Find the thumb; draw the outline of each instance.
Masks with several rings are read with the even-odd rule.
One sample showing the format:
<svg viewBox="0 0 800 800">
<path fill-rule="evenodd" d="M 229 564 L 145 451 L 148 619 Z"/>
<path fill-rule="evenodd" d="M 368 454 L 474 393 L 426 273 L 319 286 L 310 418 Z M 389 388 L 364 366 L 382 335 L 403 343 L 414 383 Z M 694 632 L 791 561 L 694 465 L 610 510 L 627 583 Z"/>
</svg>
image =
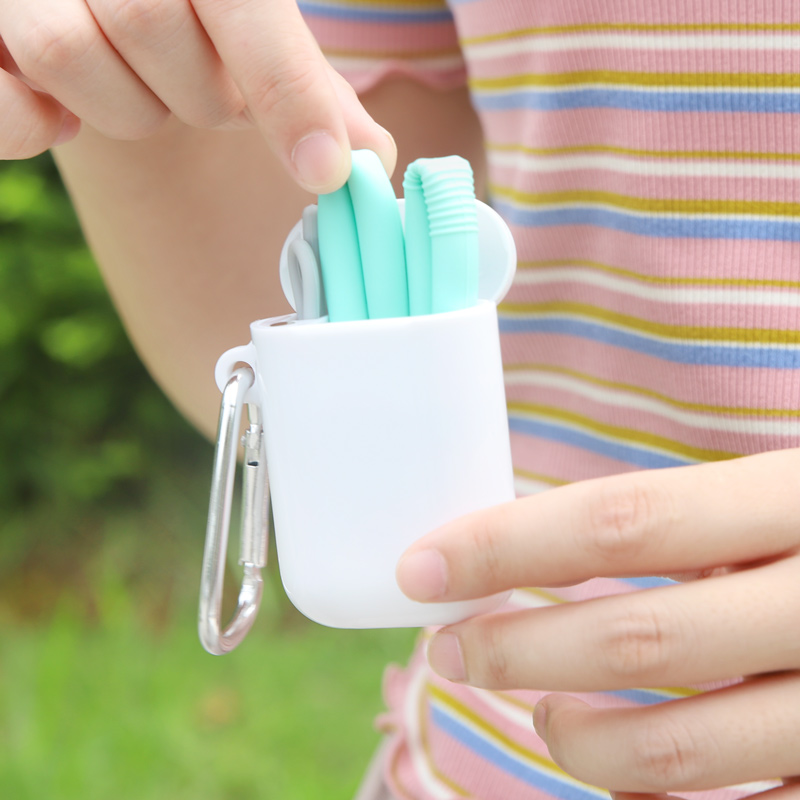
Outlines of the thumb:
<svg viewBox="0 0 800 800">
<path fill-rule="evenodd" d="M 301 187 L 313 193 L 327 193 L 340 187 L 349 176 L 351 145 L 346 117 L 332 80 L 330 69 L 293 0 L 193 0 L 196 12 L 245 99 L 250 117 L 287 170 Z M 385 140 L 385 133 L 370 120 L 381 138 Z"/>
</svg>

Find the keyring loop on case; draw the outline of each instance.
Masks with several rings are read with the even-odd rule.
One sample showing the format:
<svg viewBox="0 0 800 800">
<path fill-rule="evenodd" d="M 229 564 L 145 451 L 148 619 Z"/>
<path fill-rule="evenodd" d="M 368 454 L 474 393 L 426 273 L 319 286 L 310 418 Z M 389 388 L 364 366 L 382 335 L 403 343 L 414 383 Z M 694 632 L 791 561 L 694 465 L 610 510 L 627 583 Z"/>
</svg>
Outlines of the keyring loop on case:
<svg viewBox="0 0 800 800">
<path fill-rule="evenodd" d="M 244 400 L 255 379 L 252 368 L 244 367 L 235 370 L 226 384 L 222 397 L 214 461 L 201 582 L 198 628 L 201 644 L 210 654 L 221 655 L 234 649 L 245 637 L 254 622 L 264 589 L 261 571 L 267 560 L 269 490 L 263 431 L 259 407 L 253 403 L 247 403 L 249 426 L 241 441 L 246 451 L 243 466 L 241 547 L 240 562 L 243 566 L 243 581 L 240 589 L 237 607 L 229 624 L 222 631 L 220 618 L 239 433 Z"/>
</svg>

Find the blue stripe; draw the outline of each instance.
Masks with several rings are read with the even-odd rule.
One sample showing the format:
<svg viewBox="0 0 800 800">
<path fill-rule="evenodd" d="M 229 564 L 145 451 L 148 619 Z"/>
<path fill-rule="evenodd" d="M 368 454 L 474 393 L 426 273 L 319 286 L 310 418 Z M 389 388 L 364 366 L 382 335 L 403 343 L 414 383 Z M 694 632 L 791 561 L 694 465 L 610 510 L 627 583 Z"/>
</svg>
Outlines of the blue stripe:
<svg viewBox="0 0 800 800">
<path fill-rule="evenodd" d="M 800 219 L 787 216 L 786 220 L 763 219 L 741 216 L 727 216 L 721 220 L 701 215 L 694 217 L 682 216 L 678 217 L 660 216 L 654 214 L 638 215 L 596 206 L 570 207 L 542 210 L 520 208 L 500 198 L 493 198 L 492 204 L 507 221 L 521 226 L 540 227 L 567 225 L 589 225 L 644 236 L 664 238 L 679 238 L 753 240 L 800 242 Z"/>
<path fill-rule="evenodd" d="M 630 577 L 628 578 L 618 579 L 642 589 L 655 588 L 674 585 L 677 581 L 663 577 Z"/>
<path fill-rule="evenodd" d="M 509 427 L 511 431 L 569 445 L 622 462 L 644 468 L 663 468 L 686 465 L 692 463 L 688 460 L 669 456 L 628 445 L 608 441 L 590 434 L 559 425 L 509 415 Z"/>
<path fill-rule="evenodd" d="M 500 319 L 500 331 L 505 334 L 528 333 L 548 333 L 578 337 L 634 351 L 674 363 L 749 368 L 800 369 L 800 347 L 744 347 L 729 345 L 686 344 L 660 341 L 641 335 L 618 330 L 602 324 L 569 317 L 543 317 L 516 318 L 503 315 Z"/>
<path fill-rule="evenodd" d="M 635 689 L 629 690 L 610 691 L 606 693 L 640 705 L 654 705 L 669 701 L 673 698 L 666 697 L 658 694 L 652 691 Z"/>
<path fill-rule="evenodd" d="M 422 24 L 427 23 L 452 22 L 452 16 L 449 10 L 445 9 L 435 8 L 429 11 L 416 11 L 412 12 L 371 7 L 366 8 L 334 6 L 300 0 L 298 5 L 302 13 L 307 15 L 348 21 L 378 23 Z"/>
<path fill-rule="evenodd" d="M 743 113 L 800 113 L 800 93 L 786 90 L 777 92 L 752 90 L 695 92 L 684 91 L 677 85 L 674 90 L 651 92 L 611 89 L 581 89 L 558 91 L 542 91 L 538 89 L 513 91 L 494 94 L 478 90 L 473 91 L 473 101 L 478 109 L 484 111 L 518 109 L 529 109 L 541 111 L 552 111 L 583 108 L 612 108 L 641 111 L 664 112 L 720 112 Z"/>
<path fill-rule="evenodd" d="M 478 755 L 505 772 L 531 786 L 541 789 L 562 800 L 597 800 L 597 795 L 586 789 L 563 782 L 545 772 L 541 772 L 508 754 L 455 719 L 434 704 L 431 709 L 432 720 L 441 730 Z"/>
</svg>

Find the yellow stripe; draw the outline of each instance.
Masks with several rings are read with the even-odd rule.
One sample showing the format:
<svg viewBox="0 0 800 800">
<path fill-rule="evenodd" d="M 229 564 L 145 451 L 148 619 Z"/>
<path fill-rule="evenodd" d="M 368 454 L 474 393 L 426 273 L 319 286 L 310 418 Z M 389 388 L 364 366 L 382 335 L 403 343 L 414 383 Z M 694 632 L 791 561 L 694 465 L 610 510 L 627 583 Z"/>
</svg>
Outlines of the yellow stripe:
<svg viewBox="0 0 800 800">
<path fill-rule="evenodd" d="M 537 587 L 521 587 L 514 590 L 533 595 L 545 600 L 553 605 L 565 604 L 568 601 L 544 589 Z"/>
<path fill-rule="evenodd" d="M 654 691 L 662 692 L 676 697 L 677 698 L 693 697 L 705 693 L 701 690 L 685 687 L 666 687 L 664 688 L 660 688 Z"/>
<path fill-rule="evenodd" d="M 657 73 L 602 70 L 590 70 L 565 73 L 526 73 L 490 78 L 472 78 L 469 82 L 470 87 L 477 91 L 484 91 L 538 87 L 557 87 L 594 84 L 622 86 L 641 86 L 684 89 L 688 87 L 755 89 L 800 89 L 800 75 L 791 73 L 724 73 L 720 72 L 698 73 Z"/>
<path fill-rule="evenodd" d="M 664 452 L 673 453 L 698 462 L 707 462 L 729 460 L 739 457 L 741 454 L 697 447 L 640 430 L 601 422 L 587 416 L 563 409 L 541 404 L 522 402 L 509 402 L 508 407 L 510 412 L 533 416 L 540 419 L 555 420 L 588 430 L 623 443 L 630 443 Z"/>
<path fill-rule="evenodd" d="M 528 363 L 506 366 L 503 372 L 544 372 L 563 375 L 594 385 L 641 396 L 656 400 L 674 408 L 712 414 L 722 414 L 740 416 L 775 417 L 800 418 L 800 409 L 752 408 L 729 406 L 719 406 L 681 401 L 673 397 L 635 385 L 607 380 L 575 370 L 541 363 Z M 539 480 L 546 480 L 543 475 Z"/>
<path fill-rule="evenodd" d="M 686 160 L 720 160 L 731 161 L 754 160 L 785 161 L 800 161 L 800 153 L 759 152 L 743 151 L 682 151 L 638 149 L 599 144 L 591 144 L 546 148 L 536 148 L 514 143 L 493 143 L 489 142 L 485 145 L 488 150 L 498 152 L 516 152 L 545 157 L 589 153 L 603 153 L 629 156 L 639 158 L 681 159 Z"/>
<path fill-rule="evenodd" d="M 423 690 L 419 696 L 419 702 L 418 709 L 420 724 L 420 733 L 421 745 L 426 758 L 431 772 L 435 777 L 458 795 L 464 797 L 471 797 L 472 795 L 465 789 L 442 773 L 437 766 L 430 747 L 427 725 L 428 716 L 427 697 Z"/>
<path fill-rule="evenodd" d="M 428 683 L 428 690 L 432 696 L 480 729 L 487 735 L 500 742 L 507 748 L 527 761 L 535 764 L 551 773 L 565 777 L 570 777 L 552 761 L 534 751 L 524 747 L 481 717 L 474 711 L 439 687 Z"/>
<path fill-rule="evenodd" d="M 514 468 L 514 474 L 519 477 L 538 482 L 545 483 L 552 486 L 561 486 L 566 485 L 570 482 L 561 479 L 539 473 L 521 469 L 522 468 Z"/>
<path fill-rule="evenodd" d="M 610 192 L 583 190 L 540 193 L 527 192 L 491 183 L 490 191 L 494 196 L 504 198 L 520 205 L 531 206 L 545 206 L 579 204 L 584 205 L 589 204 L 604 205 L 631 211 L 656 214 L 707 215 L 741 216 L 745 215 L 800 218 L 800 203 L 788 203 L 772 201 L 747 201 L 716 199 L 693 199 L 685 200 L 673 198 L 662 199 L 633 197 Z"/>
<path fill-rule="evenodd" d="M 653 336 L 685 342 L 723 342 L 749 345 L 753 344 L 762 345 L 800 345 L 800 330 L 780 330 L 753 328 L 711 327 L 671 325 L 642 319 L 583 303 L 554 301 L 543 303 L 501 303 L 499 307 L 501 313 L 509 315 L 530 316 L 555 315 L 587 318 Z"/>
<path fill-rule="evenodd" d="M 475 37 L 469 37 L 462 40 L 465 46 L 533 36 L 550 36 L 599 32 L 637 32 L 660 33 L 707 33 L 711 32 L 730 33 L 791 33 L 800 32 L 800 23 L 720 23 L 676 24 L 652 24 L 621 22 L 619 23 L 590 23 L 575 25 L 536 27 L 531 27 Z"/>
<path fill-rule="evenodd" d="M 587 268 L 623 277 L 645 283 L 675 286 L 715 286 L 761 288 L 784 288 L 800 290 L 800 281 L 760 279 L 714 278 L 692 277 L 669 277 L 650 275 L 623 268 L 583 259 L 560 259 L 556 260 L 518 261 L 518 269 L 528 270 L 545 269 L 556 267 L 574 267 Z"/>
</svg>

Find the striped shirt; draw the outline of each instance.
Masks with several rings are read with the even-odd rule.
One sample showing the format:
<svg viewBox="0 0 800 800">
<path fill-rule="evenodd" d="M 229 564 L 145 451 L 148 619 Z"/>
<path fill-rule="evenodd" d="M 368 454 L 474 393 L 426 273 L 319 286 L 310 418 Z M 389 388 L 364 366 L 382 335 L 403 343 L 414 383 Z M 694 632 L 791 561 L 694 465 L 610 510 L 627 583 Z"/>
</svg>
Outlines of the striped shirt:
<svg viewBox="0 0 800 800">
<path fill-rule="evenodd" d="M 449 9 L 442 0 L 307 0 L 300 6 L 332 64 L 361 91 L 389 75 L 410 75 L 441 89 L 467 82 L 485 134 L 492 203 L 513 229 L 520 259 L 516 283 L 499 309 L 517 490 L 523 495 L 578 480 L 635 470 L 694 464 L 800 445 L 800 4 L 795 0 L 450 0 Z M 406 669 L 390 669 L 386 682 L 387 713 L 381 723 L 395 733 L 386 779 L 397 798 L 574 799 L 606 798 L 606 793 L 570 778 L 552 762 L 530 723 L 538 692 L 487 692 L 442 681 L 427 669 L 421 647 Z M 595 580 L 570 589 L 517 591 L 515 607 L 530 607 L 642 589 L 663 580 Z M 645 705 L 696 693 L 699 687 L 583 694 L 596 707 Z M 718 798 L 739 797 L 745 789 L 700 794 Z"/>
</svg>

